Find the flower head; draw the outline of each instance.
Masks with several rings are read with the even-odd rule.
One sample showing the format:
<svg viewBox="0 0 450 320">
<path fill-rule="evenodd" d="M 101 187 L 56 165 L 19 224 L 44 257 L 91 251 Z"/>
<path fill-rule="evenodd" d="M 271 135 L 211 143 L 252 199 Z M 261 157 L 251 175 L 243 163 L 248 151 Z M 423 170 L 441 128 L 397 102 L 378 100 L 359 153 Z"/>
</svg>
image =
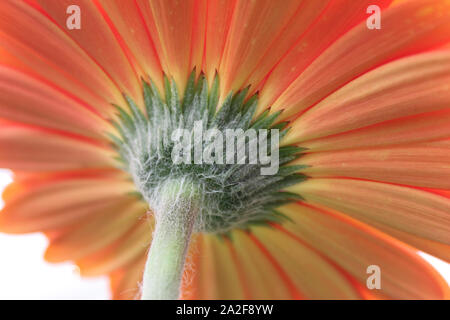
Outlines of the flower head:
<svg viewBox="0 0 450 320">
<path fill-rule="evenodd" d="M 450 262 L 450 48 L 450 2 L 446 0 L 375 1 L 327 0 L 250 1 L 164 0 L 5 0 L 0 3 L 0 166 L 14 170 L 15 180 L 4 192 L 5 207 L 0 214 L 0 231 L 14 233 L 43 231 L 51 241 L 45 256 L 51 262 L 74 260 L 86 276 L 109 274 L 115 299 L 139 298 L 144 269 L 144 282 L 152 283 L 149 298 L 177 292 L 183 271 L 182 298 L 261 298 L 284 299 L 311 298 L 449 298 L 449 286 L 418 253 L 419 249 Z M 217 141 L 218 133 L 231 129 L 268 131 L 267 142 L 279 132 L 275 148 L 263 148 L 267 156 L 278 154 L 279 167 L 273 175 L 261 175 L 262 164 L 238 163 L 240 149 L 247 158 L 253 138 L 243 139 L 232 154 L 234 162 L 174 162 L 174 135 L 180 127 L 194 133 L 197 123 Z M 382 287 L 371 291 L 366 286 L 368 268 L 375 265 L 381 270 Z M 381 8 L 381 28 L 368 28 L 368 6 Z M 68 29 L 69 5 L 79 6 L 80 29 Z M 207 141 L 205 154 L 214 159 L 227 159 L 226 152 Z"/>
</svg>

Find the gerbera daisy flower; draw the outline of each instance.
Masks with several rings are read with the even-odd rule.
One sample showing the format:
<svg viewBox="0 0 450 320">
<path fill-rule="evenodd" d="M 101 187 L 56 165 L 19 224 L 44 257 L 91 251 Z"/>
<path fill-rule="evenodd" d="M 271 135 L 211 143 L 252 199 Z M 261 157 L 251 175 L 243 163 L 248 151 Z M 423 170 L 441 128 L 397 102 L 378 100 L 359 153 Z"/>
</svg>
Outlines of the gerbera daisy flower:
<svg viewBox="0 0 450 320">
<path fill-rule="evenodd" d="M 0 167 L 11 169 L 16 180 L 2 194 L 6 205 L 0 214 L 0 231 L 11 233 L 44 232 L 50 241 L 45 257 L 50 262 L 75 261 L 84 276 L 109 275 L 114 298 L 258 299 L 359 299 L 363 298 L 436 299 L 449 298 L 449 287 L 439 274 L 418 254 L 420 250 L 450 262 L 450 1 L 446 0 L 320 0 L 243 0 L 231 1 L 209 0 L 2 0 L 0 4 Z M 260 175 L 261 165 L 172 163 L 173 145 L 169 138 L 180 126 L 192 129 L 196 121 L 203 121 L 204 129 L 255 129 L 280 130 L 280 146 L 269 151 L 278 153 L 280 168 L 274 175 Z M 381 28 L 368 28 L 369 6 L 381 8 Z M 381 287 L 367 288 L 368 270 L 375 266 L 381 274 Z M 69 29 L 73 13 L 79 24 Z"/>
</svg>

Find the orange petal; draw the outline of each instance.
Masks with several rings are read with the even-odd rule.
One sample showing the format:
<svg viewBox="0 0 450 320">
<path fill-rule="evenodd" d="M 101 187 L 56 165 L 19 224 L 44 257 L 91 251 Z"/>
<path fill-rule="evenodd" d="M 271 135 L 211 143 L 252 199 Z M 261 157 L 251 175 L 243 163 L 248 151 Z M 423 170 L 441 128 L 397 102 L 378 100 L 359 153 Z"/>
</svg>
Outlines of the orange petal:
<svg viewBox="0 0 450 320">
<path fill-rule="evenodd" d="M 300 142 L 357 129 L 378 123 L 394 119 L 442 109 L 447 109 L 450 104 L 450 92 L 448 83 L 450 82 L 450 51 L 435 51 L 398 60 L 371 71 L 351 82 L 335 92 L 307 111 L 294 121 L 286 139 Z"/>
<path fill-rule="evenodd" d="M 56 229 L 69 226 L 94 212 L 112 208 L 125 199 L 131 198 L 126 194 L 135 190 L 132 183 L 125 180 L 122 173 L 117 173 L 84 170 L 84 171 L 65 172 L 56 174 L 40 175 L 36 178 L 29 177 L 24 180 L 17 180 L 7 187 L 3 194 L 5 205 L 0 214 L 0 231 L 10 233 L 22 233 Z"/>
<path fill-rule="evenodd" d="M 214 1 L 207 1 L 206 29 L 205 32 L 205 44 L 204 69 L 209 81 L 214 80 L 215 73 L 219 68 L 224 50 L 227 37 L 230 29 L 231 21 L 237 1 L 235 0 L 218 0 Z"/>
<path fill-rule="evenodd" d="M 196 299 L 219 299 L 220 295 L 219 292 L 220 289 L 217 282 L 219 275 L 217 268 L 217 264 L 214 263 L 213 249 L 211 241 L 211 236 L 206 235 L 202 235 L 198 240 L 200 242 L 198 245 L 200 249 L 198 258 L 195 265 L 196 271 L 196 282 L 195 286 L 196 292 Z"/>
<path fill-rule="evenodd" d="M 76 260 L 77 265 L 80 267 L 81 274 L 85 276 L 96 276 L 106 274 L 122 268 L 145 255 L 149 248 L 151 240 L 153 225 L 153 219 L 142 219 L 137 222 L 135 226 L 115 242 L 101 250 Z"/>
<path fill-rule="evenodd" d="M 151 1 L 139 0 L 137 2 L 147 24 L 148 29 L 165 72 L 174 79 L 178 86 L 179 92 L 183 92 L 190 73 L 195 65 L 201 62 L 203 57 L 204 37 L 204 30 L 206 10 L 206 0 L 188 0 L 184 1 L 172 0 L 159 0 Z M 199 72 L 201 66 L 197 65 Z"/>
<path fill-rule="evenodd" d="M 180 300 L 191 300 L 198 299 L 199 271 L 200 264 L 199 263 L 199 258 L 203 255 L 202 248 L 201 244 L 203 235 L 200 233 L 194 233 L 191 238 L 191 239 L 187 254 L 180 292 Z"/>
<path fill-rule="evenodd" d="M 347 214 L 362 221 L 380 223 L 402 231 L 411 233 L 417 236 L 443 243 L 450 244 L 450 199 L 445 197 L 418 189 L 382 183 L 349 179 L 310 179 L 288 189 L 298 193 L 309 203 L 325 206 Z"/>
<path fill-rule="evenodd" d="M 197 265 L 192 266 L 197 274 L 196 299 L 244 299 L 243 287 L 237 274 L 237 270 L 230 253 L 224 241 L 219 239 L 214 235 L 201 235 L 200 242 L 201 252 L 198 256 L 197 261 Z"/>
<path fill-rule="evenodd" d="M 61 130 L 87 136 L 99 138 L 102 134 L 102 132 L 111 126 L 75 97 L 59 89 L 21 72 L 0 65 L 0 117 L 13 121 L 19 122 Z"/>
<path fill-rule="evenodd" d="M 450 189 L 450 148 L 445 148 L 418 146 L 405 147 L 401 147 L 374 149 L 351 150 L 332 152 L 323 152 L 307 154 L 294 162 L 297 164 L 308 165 L 308 167 L 301 171 L 312 177 L 349 177 L 381 181 L 414 186 L 443 189 Z"/>
<path fill-rule="evenodd" d="M 371 224 L 380 230 L 418 249 L 427 253 L 435 256 L 441 259 L 450 263 L 450 245 L 445 244 L 416 236 L 410 233 L 403 232 L 397 229 L 391 228 L 384 224 L 377 224 L 371 221 Z"/>
<path fill-rule="evenodd" d="M 294 222 L 285 223 L 281 228 L 291 237 L 301 242 L 305 241 L 337 263 L 364 285 L 370 275 L 366 272 L 368 266 L 375 265 L 380 267 L 381 275 L 381 289 L 370 291 L 395 299 L 437 299 L 448 298 L 449 292 L 449 287 L 438 273 L 410 247 L 395 239 L 390 237 L 375 229 L 337 212 L 315 208 L 310 206 L 294 204 L 282 207 L 280 211 L 289 216 Z"/>
<path fill-rule="evenodd" d="M 240 264 L 241 271 L 246 279 L 249 292 L 252 299 L 292 299 L 293 296 L 276 266 L 271 262 L 245 232 L 239 231 L 234 231 L 232 237 L 233 247 L 236 253 L 237 258 Z"/>
<path fill-rule="evenodd" d="M 446 138 L 442 139 L 441 139 L 418 144 L 420 146 L 432 147 L 443 148 L 450 148 L 450 138 L 444 139 Z"/>
<path fill-rule="evenodd" d="M 450 2 L 444 1 L 415 0 L 407 2 L 387 9 L 383 14 L 381 30 L 371 30 L 367 28 L 365 20 L 337 41 L 322 54 L 298 77 L 273 105 L 273 110 L 286 109 L 282 117 L 287 117 L 303 110 L 318 102 L 337 89 L 369 70 L 394 59 L 429 49 L 450 41 Z"/>
<path fill-rule="evenodd" d="M 140 102 L 142 97 L 139 79 L 127 54 L 121 46 L 107 22 L 102 14 L 96 5 L 96 1 L 86 0 L 60 0 L 62 1 L 37 0 L 45 13 L 49 15 L 54 22 L 79 45 L 81 49 L 89 55 L 112 80 L 118 87 L 120 91 L 125 92 Z M 81 9 L 82 21 L 81 30 L 67 30 L 66 23 L 68 16 L 66 10 L 71 5 L 78 5 Z"/>
<path fill-rule="evenodd" d="M 120 269 L 115 271 L 110 274 L 111 284 L 112 298 L 115 300 L 134 300 L 139 299 L 141 292 L 142 273 L 143 273 L 146 258 L 147 257 L 143 256 Z"/>
<path fill-rule="evenodd" d="M 6 0 L 0 2 L 0 45 L 22 62 L 21 69 L 29 73 L 33 73 L 53 84 L 59 86 L 87 103 L 105 116 L 110 115 L 114 110 L 109 103 L 122 101 L 122 96 L 113 83 L 102 70 L 66 33 L 53 23 L 44 15 L 23 1 Z M 1 62 L 10 65 L 11 61 L 5 60 L 2 54 Z"/>
<path fill-rule="evenodd" d="M 445 139 L 450 136 L 450 110 L 443 110 L 441 111 L 433 112 L 411 116 L 389 121 L 363 128 L 343 133 L 301 143 L 300 145 L 308 149 L 312 152 L 321 151 L 338 150 L 362 148 L 368 148 L 388 146 L 395 146 L 406 145 L 414 143 L 428 143 L 431 141 Z M 282 144 L 286 144 L 295 143 L 289 137 L 282 140 Z"/>
<path fill-rule="evenodd" d="M 26 70 L 27 68 L 23 61 L 22 61 L 15 55 L 10 52 L 4 48 L 4 45 L 0 45 L 0 65 L 7 65 L 13 68 L 21 70 Z M 0 36 L 2 36 L 1 30 L 0 32 Z"/>
<path fill-rule="evenodd" d="M 154 42 L 149 33 L 143 16 L 138 6 L 136 1 L 108 0 L 99 0 L 101 6 L 112 22 L 123 40 L 126 44 L 133 56 L 137 61 L 138 64 L 144 71 L 143 77 L 149 75 L 153 82 L 157 84 L 159 89 L 162 89 L 162 77 L 163 73 L 160 61 L 155 48 Z"/>
<path fill-rule="evenodd" d="M 219 71 L 221 78 L 222 92 L 237 91 L 243 86 L 246 80 L 264 57 L 264 68 L 266 75 L 270 69 L 292 44 L 308 27 L 326 5 L 328 1 L 309 1 L 287 0 L 281 5 L 275 1 L 267 0 L 260 1 L 238 1 L 234 7 L 226 42 L 221 61 Z M 214 39 L 216 35 L 208 33 Z M 213 25 L 210 29 L 216 31 Z M 207 52 L 207 56 L 212 53 Z"/>
<path fill-rule="evenodd" d="M 357 299 L 361 297 L 351 282 L 324 257 L 309 247 L 293 239 L 284 233 L 278 230 L 265 227 L 252 228 L 252 231 L 261 241 L 274 258 L 279 262 L 282 268 L 305 298 L 310 299 Z"/>
<path fill-rule="evenodd" d="M 276 100 L 289 86 L 322 52 L 356 25 L 367 18 L 366 10 L 369 5 L 377 5 L 381 8 L 387 7 L 392 0 L 361 0 L 357 1 L 347 0 L 332 1 L 320 15 L 317 20 L 312 22 L 306 31 L 298 34 L 298 38 L 294 40 L 286 52 L 273 64 L 268 56 L 268 67 L 272 69 L 268 75 L 263 61 L 260 67 L 252 76 L 252 82 L 265 82 L 261 92 L 259 107 L 260 111 L 272 105 Z M 308 1 L 311 3 L 323 3 L 326 1 Z M 330 74 L 325 71 L 325 75 Z"/>
<path fill-rule="evenodd" d="M 130 231 L 137 221 L 144 216 L 148 209 L 144 202 L 134 199 L 125 199 L 125 201 L 105 212 L 92 213 L 82 222 L 70 228 L 69 232 L 61 233 L 58 237 L 51 239 L 49 246 L 45 254 L 46 260 L 52 262 L 59 262 L 67 260 L 77 260 L 90 254 L 97 252 L 111 244 L 120 238 L 126 233 Z"/>
<path fill-rule="evenodd" d="M 93 140 L 83 138 L 78 136 L 66 134 L 45 129 L 4 122 L 0 122 L 1 127 L 0 132 L 0 167 L 23 171 L 46 171 L 69 170 L 88 168 L 94 168 L 111 167 L 116 164 L 114 163 L 112 151 Z"/>
<path fill-rule="evenodd" d="M 235 299 L 239 298 L 254 299 L 288 299 L 293 297 L 276 267 L 267 258 L 247 235 L 239 230 L 232 234 L 232 243 L 225 239 L 218 240 L 215 235 L 200 235 L 196 240 L 194 258 L 188 262 L 192 264 L 187 266 L 193 272 L 189 272 L 193 277 L 189 280 L 188 292 L 183 294 L 184 298 L 203 299 Z"/>
<path fill-rule="evenodd" d="M 246 60 L 245 65 L 240 66 L 241 73 L 247 77 L 245 84 L 252 85 L 253 91 L 263 88 L 265 80 L 269 77 L 271 73 L 278 69 L 278 66 L 284 62 L 286 57 L 290 56 L 292 51 L 296 51 L 296 47 L 305 37 L 307 38 L 311 31 L 319 22 L 322 16 L 327 15 L 326 12 L 333 7 L 336 2 L 327 0 L 323 1 L 297 1 L 299 5 L 296 11 L 292 11 L 290 20 L 282 21 L 274 24 L 271 29 L 272 32 L 268 34 L 259 34 L 261 38 L 260 41 L 265 42 L 258 48 L 260 52 L 254 52 L 254 61 Z M 272 42 L 267 44 L 267 40 L 272 40 Z M 278 10 L 282 9 L 282 6 L 278 6 Z M 278 26 L 284 26 L 282 30 Z M 273 31 L 281 31 L 277 34 Z M 318 39 L 313 43 L 318 43 Z"/>
</svg>

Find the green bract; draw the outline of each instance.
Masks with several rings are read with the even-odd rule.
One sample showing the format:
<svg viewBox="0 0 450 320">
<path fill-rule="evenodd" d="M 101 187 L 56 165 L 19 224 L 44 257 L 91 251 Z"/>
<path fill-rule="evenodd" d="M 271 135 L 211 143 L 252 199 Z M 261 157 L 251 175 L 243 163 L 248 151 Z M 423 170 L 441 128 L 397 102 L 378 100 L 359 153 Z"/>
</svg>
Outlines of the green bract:
<svg viewBox="0 0 450 320">
<path fill-rule="evenodd" d="M 194 122 L 202 120 L 206 130 L 214 128 L 219 130 L 232 129 L 281 129 L 280 138 L 287 132 L 286 123 L 274 124 L 279 113 L 271 114 L 267 111 L 254 119 L 258 98 L 257 94 L 247 98 L 248 89 L 226 96 L 220 108 L 218 108 L 219 95 L 219 78 L 216 76 L 210 89 L 206 78 L 202 75 L 196 80 L 194 70 L 190 77 L 182 101 L 180 98 L 175 84 L 165 77 L 165 92 L 163 98 L 154 85 L 143 80 L 143 92 L 145 104 L 145 112 L 139 109 L 132 99 L 125 97 L 128 103 L 128 111 L 116 105 L 119 119 L 114 124 L 121 136 L 111 136 L 124 164 L 124 168 L 130 173 L 142 197 L 153 207 L 159 199 L 163 184 L 167 181 L 178 181 L 181 185 L 194 186 L 198 195 L 199 213 L 193 230 L 203 232 L 223 233 L 235 228 L 246 228 L 253 224 L 265 224 L 269 222 L 280 222 L 284 217 L 275 210 L 277 206 L 302 199 L 299 195 L 281 191 L 285 187 L 298 183 L 306 179 L 305 175 L 298 172 L 303 166 L 288 166 L 289 162 L 297 158 L 303 149 L 293 146 L 279 147 L 279 172 L 274 175 L 260 175 L 261 164 L 201 164 L 187 163 L 173 164 L 172 157 L 174 143 L 170 137 L 176 128 L 193 129 Z M 248 141 L 242 146 L 248 150 Z"/>
</svg>

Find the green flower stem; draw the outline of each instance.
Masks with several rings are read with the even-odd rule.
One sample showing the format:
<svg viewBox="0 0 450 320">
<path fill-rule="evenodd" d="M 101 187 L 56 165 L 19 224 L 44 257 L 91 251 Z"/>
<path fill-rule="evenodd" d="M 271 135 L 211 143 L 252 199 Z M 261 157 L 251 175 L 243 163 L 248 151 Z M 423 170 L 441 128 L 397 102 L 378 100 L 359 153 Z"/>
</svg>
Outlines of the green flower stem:
<svg viewBox="0 0 450 320">
<path fill-rule="evenodd" d="M 198 195 L 191 184 L 178 181 L 168 181 L 158 194 L 160 195 L 157 200 L 154 208 L 155 212 L 156 224 L 152 242 L 144 271 L 142 300 L 174 300 L 179 298 L 180 292 L 180 287 L 188 248 L 194 224 L 199 211 L 198 200 Z"/>
</svg>

